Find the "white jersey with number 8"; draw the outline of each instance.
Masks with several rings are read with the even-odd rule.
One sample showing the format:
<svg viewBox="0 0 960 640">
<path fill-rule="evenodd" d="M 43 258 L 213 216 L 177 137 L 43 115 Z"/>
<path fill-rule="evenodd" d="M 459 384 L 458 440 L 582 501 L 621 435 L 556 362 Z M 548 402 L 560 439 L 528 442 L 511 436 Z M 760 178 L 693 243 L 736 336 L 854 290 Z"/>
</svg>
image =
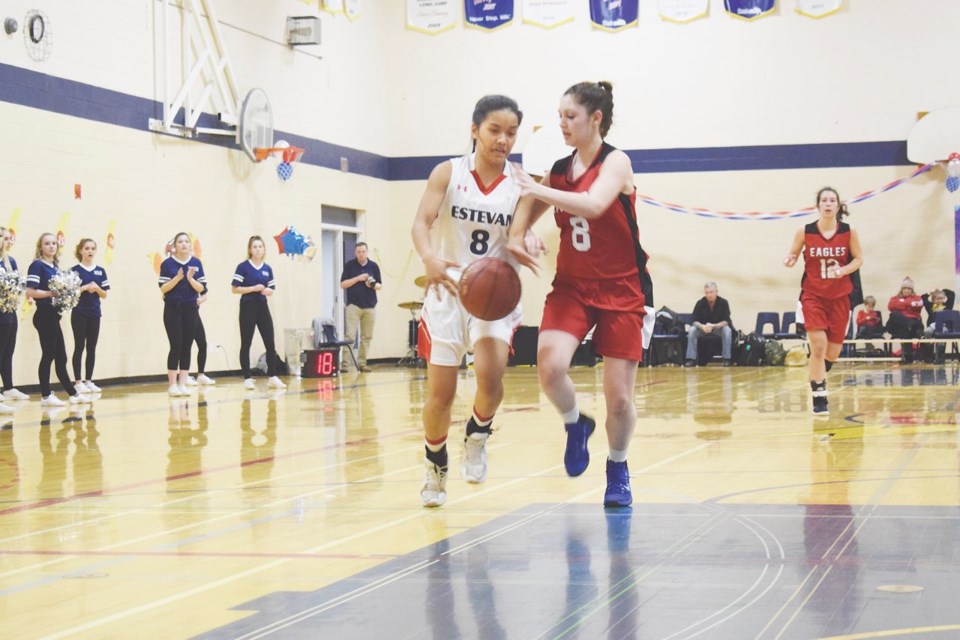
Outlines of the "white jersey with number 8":
<svg viewBox="0 0 960 640">
<path fill-rule="evenodd" d="M 452 159 L 452 173 L 435 225 L 438 255 L 461 265 L 461 269 L 475 260 L 485 257 L 495 257 L 509 261 L 515 268 L 520 269 L 506 249 L 509 230 L 520 195 L 519 188 L 512 178 L 515 168 L 510 162 L 505 163 L 504 172 L 491 185 L 483 185 L 475 170 L 475 154 Z"/>
</svg>

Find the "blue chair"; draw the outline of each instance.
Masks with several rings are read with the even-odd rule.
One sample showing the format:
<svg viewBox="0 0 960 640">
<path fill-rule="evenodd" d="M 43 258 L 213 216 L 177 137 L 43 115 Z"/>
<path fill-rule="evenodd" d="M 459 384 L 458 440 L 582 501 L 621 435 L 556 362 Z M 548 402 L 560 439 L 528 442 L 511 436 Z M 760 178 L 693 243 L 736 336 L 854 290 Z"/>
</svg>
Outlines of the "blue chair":
<svg viewBox="0 0 960 640">
<path fill-rule="evenodd" d="M 774 336 L 777 339 L 799 339 L 801 336 L 797 333 L 796 320 L 796 312 L 792 311 L 788 311 L 783 313 L 780 329 Z M 788 331 L 792 325 L 793 331 Z"/>
<path fill-rule="evenodd" d="M 767 338 L 775 338 L 776 334 L 780 333 L 780 318 L 779 313 L 773 312 L 758 312 L 757 317 L 755 331 L 757 335 Z M 768 332 L 764 331 L 765 325 L 770 325 L 772 329 Z"/>
<path fill-rule="evenodd" d="M 960 338 L 960 311 L 950 309 L 936 312 L 934 315 L 934 337 L 942 339 L 953 339 L 951 355 L 960 353 L 957 342 Z M 937 354 L 943 353 L 945 345 L 938 345 Z"/>
</svg>

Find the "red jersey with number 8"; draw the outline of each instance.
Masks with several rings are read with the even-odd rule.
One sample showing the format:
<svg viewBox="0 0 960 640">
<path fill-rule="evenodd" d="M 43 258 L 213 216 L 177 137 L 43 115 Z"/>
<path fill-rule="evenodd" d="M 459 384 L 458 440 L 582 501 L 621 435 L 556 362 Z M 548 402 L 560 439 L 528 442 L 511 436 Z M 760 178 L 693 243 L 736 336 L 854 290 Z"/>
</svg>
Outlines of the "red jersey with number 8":
<svg viewBox="0 0 960 640">
<path fill-rule="evenodd" d="M 853 258 L 850 248 L 851 227 L 846 223 L 840 222 L 836 232 L 830 239 L 824 238 L 816 221 L 805 226 L 803 257 L 805 261 L 805 268 L 801 283 L 801 287 L 804 293 L 824 299 L 834 299 L 850 295 L 853 288 L 850 276 L 846 275 L 838 278 L 830 277 L 830 272 L 837 268 L 843 267 L 851 262 Z"/>
<path fill-rule="evenodd" d="M 636 195 L 635 191 L 629 195 L 621 193 L 600 218 L 590 220 L 571 214 L 557 208 L 555 212 L 555 220 L 560 230 L 560 245 L 557 263 L 557 278 L 565 280 L 622 278 L 644 273 L 646 264 L 646 254 L 640 246 L 635 208 Z M 571 192 L 587 192 L 598 177 L 603 161 L 615 148 L 604 142 L 596 157 L 586 171 L 576 179 L 571 179 L 570 170 L 574 154 L 556 162 L 551 171 L 550 186 L 559 190 Z"/>
</svg>

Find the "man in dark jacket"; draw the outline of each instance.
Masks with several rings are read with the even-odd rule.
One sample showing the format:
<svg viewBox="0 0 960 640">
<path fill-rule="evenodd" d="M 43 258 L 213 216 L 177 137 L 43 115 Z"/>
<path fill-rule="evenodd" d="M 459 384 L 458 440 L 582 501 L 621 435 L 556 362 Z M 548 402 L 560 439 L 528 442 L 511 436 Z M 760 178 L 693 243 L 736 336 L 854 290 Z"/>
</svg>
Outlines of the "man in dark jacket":
<svg viewBox="0 0 960 640">
<path fill-rule="evenodd" d="M 730 366 L 733 336 L 733 329 L 728 301 L 718 295 L 718 290 L 716 282 L 707 282 L 704 286 L 704 296 L 695 305 L 693 313 L 693 321 L 688 330 L 687 348 L 685 366 L 696 366 L 698 362 L 698 341 L 702 335 L 719 335 L 722 342 L 722 350 L 723 366 Z"/>
</svg>

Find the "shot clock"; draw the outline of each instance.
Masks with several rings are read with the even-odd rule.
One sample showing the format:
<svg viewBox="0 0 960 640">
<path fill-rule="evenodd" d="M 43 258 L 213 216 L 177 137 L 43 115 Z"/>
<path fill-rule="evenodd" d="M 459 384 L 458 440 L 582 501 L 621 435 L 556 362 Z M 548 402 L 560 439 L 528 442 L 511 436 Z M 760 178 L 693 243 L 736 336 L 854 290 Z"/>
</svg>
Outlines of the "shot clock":
<svg viewBox="0 0 960 640">
<path fill-rule="evenodd" d="M 304 359 L 301 371 L 302 378 L 330 378 L 339 377 L 340 371 L 340 347 L 334 346 L 329 347 L 324 347 L 314 350 L 308 350 L 304 352 Z"/>
</svg>

